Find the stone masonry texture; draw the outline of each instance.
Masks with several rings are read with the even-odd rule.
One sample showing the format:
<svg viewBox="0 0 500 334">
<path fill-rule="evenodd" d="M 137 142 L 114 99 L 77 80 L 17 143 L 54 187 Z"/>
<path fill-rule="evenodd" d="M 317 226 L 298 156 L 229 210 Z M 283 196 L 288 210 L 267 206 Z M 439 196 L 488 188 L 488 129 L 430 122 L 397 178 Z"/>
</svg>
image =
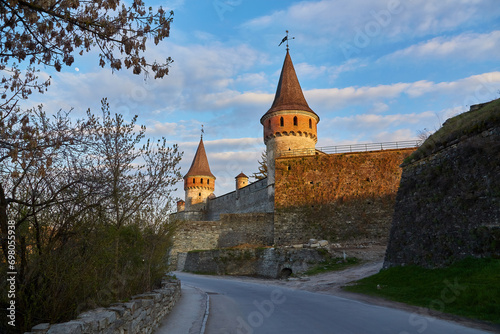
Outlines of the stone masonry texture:
<svg viewBox="0 0 500 334">
<path fill-rule="evenodd" d="M 401 175 L 400 165 L 415 149 L 401 149 L 381 151 L 296 157 L 292 158 L 277 158 L 276 163 L 274 234 L 275 245 L 287 245 L 304 242 L 310 238 L 317 238 L 346 244 L 364 242 L 386 244 L 391 224 L 395 199 Z"/>
<path fill-rule="evenodd" d="M 221 249 L 202 251 L 192 251 L 187 253 L 183 268 L 184 271 L 208 274 L 227 275 L 237 275 L 258 276 L 274 278 L 278 278 L 282 274 L 283 270 L 289 270 L 293 273 L 298 273 L 306 271 L 315 265 L 327 259 L 326 252 L 319 249 L 295 249 L 261 248 L 254 248 L 252 249 Z"/>
<path fill-rule="evenodd" d="M 180 221 L 174 241 L 174 245 L 171 252 L 171 257 L 174 263 L 178 253 L 187 252 L 193 250 L 203 250 L 234 247 L 244 244 L 248 244 L 256 246 L 269 246 L 273 244 L 273 213 L 244 213 L 242 214 L 222 214 L 219 221 Z"/>
<path fill-rule="evenodd" d="M 400 187 L 397 196 L 393 221 L 384 266 L 408 265 L 412 264 L 428 267 L 436 267 L 445 266 L 466 257 L 500 257 L 500 128 L 494 127 L 475 135 L 461 138 L 445 148 L 427 157 L 404 166 Z"/>
<path fill-rule="evenodd" d="M 172 309 L 180 297 L 181 291 L 180 281 L 171 279 L 166 279 L 162 284 L 162 288 L 151 292 L 134 296 L 128 302 L 118 303 L 106 308 L 102 308 L 89 311 L 80 314 L 77 319 L 65 323 L 53 324 L 44 323 L 33 327 L 31 332 L 24 333 L 27 334 L 110 334 L 122 334 L 127 333 L 148 334 L 152 333 L 161 323 L 161 322 Z"/>
</svg>

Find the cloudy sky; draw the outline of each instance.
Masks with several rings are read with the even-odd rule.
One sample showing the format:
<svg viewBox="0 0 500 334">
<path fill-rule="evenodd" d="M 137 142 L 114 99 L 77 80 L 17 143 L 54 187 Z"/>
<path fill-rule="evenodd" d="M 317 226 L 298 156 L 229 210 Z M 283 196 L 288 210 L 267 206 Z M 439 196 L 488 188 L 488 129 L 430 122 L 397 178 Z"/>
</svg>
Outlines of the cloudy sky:
<svg viewBox="0 0 500 334">
<path fill-rule="evenodd" d="M 271 106 L 286 50 L 284 45 L 277 47 L 286 30 L 290 30 L 290 53 L 305 96 L 310 106 L 321 118 L 318 128 L 318 147 L 357 143 L 409 140 L 416 138 L 424 128 L 434 132 L 448 118 L 466 110 L 470 105 L 500 97 L 500 8 L 498 0 L 325 0 L 320 1 L 264 0 L 172 0 L 164 1 L 146 0 L 146 4 L 175 10 L 175 15 L 170 38 L 158 46 L 151 45 L 147 52 L 148 58 L 160 61 L 170 56 L 174 59 L 169 75 L 161 80 L 152 80 L 123 71 L 116 73 L 99 67 L 95 55 L 91 54 L 77 58 L 73 68 L 66 68 L 60 73 L 42 72 L 41 76 L 52 75 L 52 85 L 44 96 L 33 95 L 30 104 L 44 103 L 46 110 L 74 109 L 73 115 L 78 118 L 88 107 L 98 112 L 101 98 L 107 97 L 114 112 L 122 113 L 127 120 L 138 113 L 139 123 L 147 126 L 147 135 L 156 138 L 163 136 L 171 143 L 178 143 L 184 154 L 182 174 L 187 172 L 199 141 L 201 125 L 205 128 L 204 141 L 212 171 L 216 177 L 216 196 L 234 190 L 234 177 L 242 171 L 248 175 L 257 171 L 259 157 L 264 148 L 260 118 Z M 184 197 L 180 188 L 176 195 Z"/>
</svg>

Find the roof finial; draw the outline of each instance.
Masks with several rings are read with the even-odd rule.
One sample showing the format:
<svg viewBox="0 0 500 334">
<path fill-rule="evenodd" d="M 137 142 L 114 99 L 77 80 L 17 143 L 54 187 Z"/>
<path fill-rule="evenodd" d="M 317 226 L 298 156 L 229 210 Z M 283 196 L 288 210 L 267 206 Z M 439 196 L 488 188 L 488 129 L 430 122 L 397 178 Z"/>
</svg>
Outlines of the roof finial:
<svg viewBox="0 0 500 334">
<path fill-rule="evenodd" d="M 203 127 L 203 123 L 201 126 L 201 139 L 203 139 L 204 130 Z"/>
<path fill-rule="evenodd" d="M 284 37 L 279 45 L 280 47 L 286 40 L 286 48 L 288 52 L 289 50 L 289 46 L 288 41 L 291 39 L 295 39 L 295 37 L 293 37 L 289 38 L 288 35 L 289 31 L 287 29 L 286 32 L 286 36 Z"/>
</svg>

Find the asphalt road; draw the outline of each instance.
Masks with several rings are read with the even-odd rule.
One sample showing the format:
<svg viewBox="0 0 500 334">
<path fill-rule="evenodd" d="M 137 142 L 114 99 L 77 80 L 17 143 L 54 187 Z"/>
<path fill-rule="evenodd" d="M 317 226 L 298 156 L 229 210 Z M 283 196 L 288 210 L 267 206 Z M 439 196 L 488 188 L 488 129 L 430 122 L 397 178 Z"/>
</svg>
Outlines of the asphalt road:
<svg viewBox="0 0 500 334">
<path fill-rule="evenodd" d="M 177 277 L 181 279 L 183 287 L 191 293 L 196 290 L 200 295 L 196 298 L 191 298 L 193 302 L 184 304 L 182 313 L 187 316 L 193 312 L 199 314 L 208 309 L 208 315 L 204 324 L 200 326 L 202 319 L 197 319 L 198 328 L 190 328 L 189 333 L 197 333 L 201 331 L 207 334 L 263 334 L 267 333 L 308 334 L 382 334 L 386 333 L 397 334 L 444 334 L 448 333 L 467 334 L 488 333 L 483 331 L 465 327 L 454 323 L 400 310 L 368 304 L 336 296 L 297 290 L 263 284 L 259 284 L 218 277 L 211 277 L 177 273 Z M 208 297 L 209 307 L 204 303 L 200 304 L 201 293 Z"/>
</svg>

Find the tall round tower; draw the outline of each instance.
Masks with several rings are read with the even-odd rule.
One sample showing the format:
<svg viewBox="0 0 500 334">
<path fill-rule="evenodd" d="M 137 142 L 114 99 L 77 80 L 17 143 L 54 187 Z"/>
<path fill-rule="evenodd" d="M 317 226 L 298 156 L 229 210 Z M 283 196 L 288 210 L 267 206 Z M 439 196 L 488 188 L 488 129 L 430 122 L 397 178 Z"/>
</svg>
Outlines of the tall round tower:
<svg viewBox="0 0 500 334">
<path fill-rule="evenodd" d="M 206 203 L 206 202 L 210 194 L 214 193 L 215 185 L 215 176 L 211 173 L 203 142 L 203 138 L 201 138 L 199 145 L 189 171 L 184 177 L 185 203 L 185 209 L 186 211 L 199 209 L 197 204 Z"/>
<path fill-rule="evenodd" d="M 275 180 L 275 159 L 289 151 L 295 150 L 300 154 L 313 154 L 315 151 L 315 145 L 317 141 L 317 124 L 320 120 L 318 115 L 309 107 L 305 99 L 292 62 L 288 49 L 286 55 L 282 69 L 274 101 L 271 107 L 262 117 L 260 121 L 263 126 L 264 134 L 264 143 L 266 144 L 267 156 L 268 178 L 268 185 L 274 184 Z"/>
</svg>

